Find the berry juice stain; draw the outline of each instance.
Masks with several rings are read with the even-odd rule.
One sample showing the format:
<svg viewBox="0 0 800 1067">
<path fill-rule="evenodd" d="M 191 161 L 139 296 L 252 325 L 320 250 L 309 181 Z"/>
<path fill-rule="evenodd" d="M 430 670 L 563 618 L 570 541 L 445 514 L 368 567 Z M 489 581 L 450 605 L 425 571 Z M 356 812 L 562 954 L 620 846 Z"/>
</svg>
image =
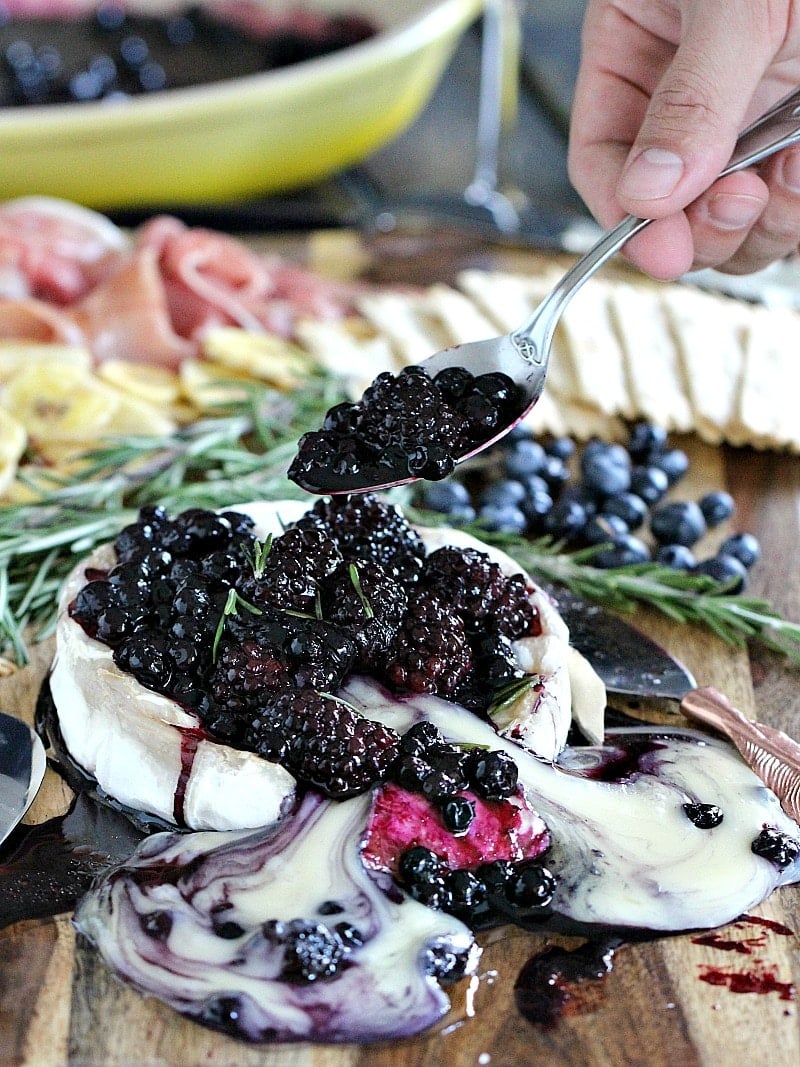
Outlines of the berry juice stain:
<svg viewBox="0 0 800 1067">
<path fill-rule="evenodd" d="M 740 971 L 727 971 L 703 965 L 698 976 L 700 980 L 714 986 L 725 987 L 731 992 L 741 994 L 747 993 L 761 995 L 776 993 L 781 1001 L 794 1001 L 796 997 L 795 983 L 779 981 L 775 969 L 764 964 L 756 963 L 751 969 Z"/>
<path fill-rule="evenodd" d="M 185 827 L 185 798 L 186 790 L 193 766 L 195 757 L 199 743 L 207 736 L 204 730 L 197 728 L 180 728 L 180 759 L 181 767 L 173 797 L 173 817 L 177 826 Z"/>
<path fill-rule="evenodd" d="M 574 949 L 552 947 L 534 956 L 526 963 L 515 982 L 514 995 L 518 1011 L 530 1024 L 551 1030 L 565 1015 L 588 1014 L 596 1010 L 602 997 L 602 981 L 612 968 L 614 954 L 623 942 L 616 939 L 602 942 L 588 941 Z"/>
<path fill-rule="evenodd" d="M 90 797 L 80 794 L 67 813 L 35 826 L 20 824 L 0 848 L 0 928 L 24 920 L 45 918 L 72 911 L 79 898 L 87 891 L 95 877 L 114 863 L 120 862 L 131 853 L 143 836 L 124 816 L 92 801 Z"/>
</svg>

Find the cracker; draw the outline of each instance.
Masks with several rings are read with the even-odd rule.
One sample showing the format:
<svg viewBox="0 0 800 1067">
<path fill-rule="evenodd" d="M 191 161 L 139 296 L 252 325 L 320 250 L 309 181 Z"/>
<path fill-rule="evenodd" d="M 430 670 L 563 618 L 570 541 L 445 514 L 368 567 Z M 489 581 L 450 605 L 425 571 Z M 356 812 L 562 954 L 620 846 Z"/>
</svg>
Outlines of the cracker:
<svg viewBox="0 0 800 1067">
<path fill-rule="evenodd" d="M 622 349 L 630 395 L 632 412 L 669 430 L 685 432 L 692 428 L 693 417 L 682 369 L 681 356 L 656 287 L 619 282 L 610 287 L 610 307 L 612 318 Z"/>
<path fill-rule="evenodd" d="M 611 284 L 592 278 L 575 296 L 563 314 L 560 329 L 571 357 L 576 382 L 575 399 L 585 404 L 598 408 L 607 415 L 632 416 L 634 412 L 627 380 L 624 356 L 611 316 L 610 305 Z"/>
<path fill-rule="evenodd" d="M 729 439 L 738 444 L 730 435 L 735 429 L 739 388 L 744 359 L 744 330 L 750 309 L 734 300 L 676 285 L 661 288 L 660 297 L 680 355 L 695 430 L 702 439 L 714 444 Z"/>
<path fill-rule="evenodd" d="M 793 309 L 753 307 L 746 333 L 743 366 L 740 382 L 734 428 L 737 435 L 756 447 L 800 449 L 800 421 L 797 416 L 796 399 L 800 390 L 800 317 Z"/>
</svg>

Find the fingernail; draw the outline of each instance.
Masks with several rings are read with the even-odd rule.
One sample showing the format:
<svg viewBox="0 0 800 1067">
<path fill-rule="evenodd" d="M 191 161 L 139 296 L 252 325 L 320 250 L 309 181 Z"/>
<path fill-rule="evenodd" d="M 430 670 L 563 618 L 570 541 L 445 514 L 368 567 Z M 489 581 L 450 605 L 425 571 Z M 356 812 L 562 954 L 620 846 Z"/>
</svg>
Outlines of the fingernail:
<svg viewBox="0 0 800 1067">
<path fill-rule="evenodd" d="M 764 203 L 758 198 L 745 195 L 736 195 L 719 193 L 710 198 L 707 209 L 710 221 L 720 229 L 731 230 L 741 229 L 751 224 L 756 220 L 763 209 Z"/>
<path fill-rule="evenodd" d="M 638 200 L 654 200 L 667 197 L 673 192 L 682 177 L 684 165 L 680 157 L 670 151 L 657 148 L 647 148 L 624 169 L 617 192 L 622 196 Z"/>
<path fill-rule="evenodd" d="M 781 161 L 780 170 L 780 179 L 785 188 L 794 193 L 800 193 L 800 152 L 793 151 L 784 155 Z"/>
</svg>

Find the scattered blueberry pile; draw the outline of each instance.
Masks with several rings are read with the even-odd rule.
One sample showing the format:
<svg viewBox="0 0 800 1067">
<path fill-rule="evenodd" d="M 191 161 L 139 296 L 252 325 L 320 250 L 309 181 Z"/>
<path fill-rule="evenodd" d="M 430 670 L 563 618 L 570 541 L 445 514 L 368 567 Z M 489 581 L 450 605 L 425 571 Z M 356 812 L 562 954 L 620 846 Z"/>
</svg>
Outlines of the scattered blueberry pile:
<svg viewBox="0 0 800 1067">
<path fill-rule="evenodd" d="M 331 16 L 313 35 L 307 27 L 274 33 L 263 39 L 215 16 L 201 5 L 174 11 L 165 16 L 127 13 L 123 5 L 110 0 L 88 14 L 71 17 L 11 17 L 0 8 L 0 105 L 52 104 L 123 98 L 132 95 L 213 82 L 274 69 L 338 50 L 373 36 L 376 27 L 358 15 Z"/>
<path fill-rule="evenodd" d="M 386 485 L 413 478 L 437 481 L 453 472 L 457 460 L 491 438 L 520 414 L 525 400 L 521 390 L 505 374 L 493 373 L 474 376 L 462 368 L 447 368 L 431 379 L 421 366 L 409 366 L 396 375 L 386 372 L 378 376 L 357 403 L 342 402 L 328 411 L 321 430 L 308 432 L 300 440 L 297 454 L 289 470 L 289 477 L 302 487 L 313 492 L 339 491 Z"/>
<path fill-rule="evenodd" d="M 521 677 L 512 648 L 513 640 L 540 632 L 540 621 L 522 575 L 506 576 L 483 551 L 445 547 L 427 554 L 420 537 L 396 509 L 372 496 L 322 498 L 295 524 L 275 539 L 259 542 L 247 515 L 190 509 L 171 519 L 161 507 L 146 508 L 115 540 L 117 563 L 108 571 L 91 571 L 70 607 L 70 614 L 90 636 L 110 646 L 115 663 L 145 686 L 166 695 L 194 712 L 210 735 L 281 763 L 303 783 L 334 797 L 354 795 L 388 776 L 400 749 L 397 732 L 366 719 L 333 695 L 351 673 L 369 674 L 400 693 L 429 693 L 450 698 L 479 713 L 487 711 L 498 688 Z"/>
<path fill-rule="evenodd" d="M 711 491 L 697 502 L 664 498 L 688 471 L 688 458 L 682 450 L 671 447 L 664 430 L 649 423 L 637 423 L 631 428 L 627 446 L 592 439 L 579 450 L 572 438 L 560 438 L 541 442 L 521 425 L 491 449 L 481 470 L 421 487 L 419 499 L 426 508 L 445 514 L 454 525 L 477 520 L 490 530 L 535 537 L 546 535 L 565 542 L 569 547 L 602 546 L 592 558 L 593 565 L 607 568 L 650 561 L 695 574 L 707 575 L 730 586 L 730 593 L 744 590 L 749 569 L 761 555 L 758 540 L 749 533 L 734 533 L 723 541 L 715 555 L 698 561 L 694 550 L 708 531 L 733 517 L 734 501 L 725 491 Z"/>
</svg>

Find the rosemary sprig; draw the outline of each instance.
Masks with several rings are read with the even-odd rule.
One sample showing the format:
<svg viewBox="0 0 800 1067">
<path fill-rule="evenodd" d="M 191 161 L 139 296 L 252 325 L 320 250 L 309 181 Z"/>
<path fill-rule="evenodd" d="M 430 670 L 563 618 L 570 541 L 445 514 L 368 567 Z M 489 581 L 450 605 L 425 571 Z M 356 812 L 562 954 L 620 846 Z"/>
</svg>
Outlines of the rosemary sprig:
<svg viewBox="0 0 800 1067">
<path fill-rule="evenodd" d="M 270 500 L 302 495 L 285 475 L 301 434 L 319 425 L 329 407 L 344 398 L 331 378 L 313 378 L 291 398 L 267 387 L 253 387 L 245 398 L 228 405 L 224 412 L 189 425 L 167 437 L 131 436 L 109 439 L 84 456 L 78 475 L 60 479 L 39 471 L 26 480 L 38 497 L 33 503 L 0 505 L 0 645 L 10 648 L 19 663 L 27 662 L 26 630 L 40 638 L 52 632 L 60 587 L 75 563 L 99 544 L 113 540 L 122 527 L 134 521 L 140 507 L 158 502 L 174 513 L 189 507 L 223 508 L 249 500 Z"/>
<path fill-rule="evenodd" d="M 558 544 L 547 540 L 529 541 L 520 537 L 491 532 L 475 524 L 465 529 L 487 542 L 501 548 L 525 570 L 539 579 L 565 586 L 573 593 L 623 613 L 632 613 L 639 605 L 649 605 L 676 622 L 699 624 L 709 629 L 728 644 L 740 647 L 753 640 L 800 665 L 800 624 L 786 620 L 765 600 L 754 597 L 730 594 L 725 586 L 706 576 L 695 576 L 651 563 L 606 569 L 591 566 L 591 558 L 602 546 L 568 553 Z M 419 512 L 420 522 L 430 518 Z"/>
<path fill-rule="evenodd" d="M 241 597 L 235 588 L 231 588 L 228 593 L 227 599 L 216 628 L 212 648 L 212 662 L 216 662 L 220 642 L 222 638 L 227 620 L 231 616 L 237 614 L 241 608 L 254 615 L 259 615 L 263 614 L 262 610 Z"/>
</svg>

